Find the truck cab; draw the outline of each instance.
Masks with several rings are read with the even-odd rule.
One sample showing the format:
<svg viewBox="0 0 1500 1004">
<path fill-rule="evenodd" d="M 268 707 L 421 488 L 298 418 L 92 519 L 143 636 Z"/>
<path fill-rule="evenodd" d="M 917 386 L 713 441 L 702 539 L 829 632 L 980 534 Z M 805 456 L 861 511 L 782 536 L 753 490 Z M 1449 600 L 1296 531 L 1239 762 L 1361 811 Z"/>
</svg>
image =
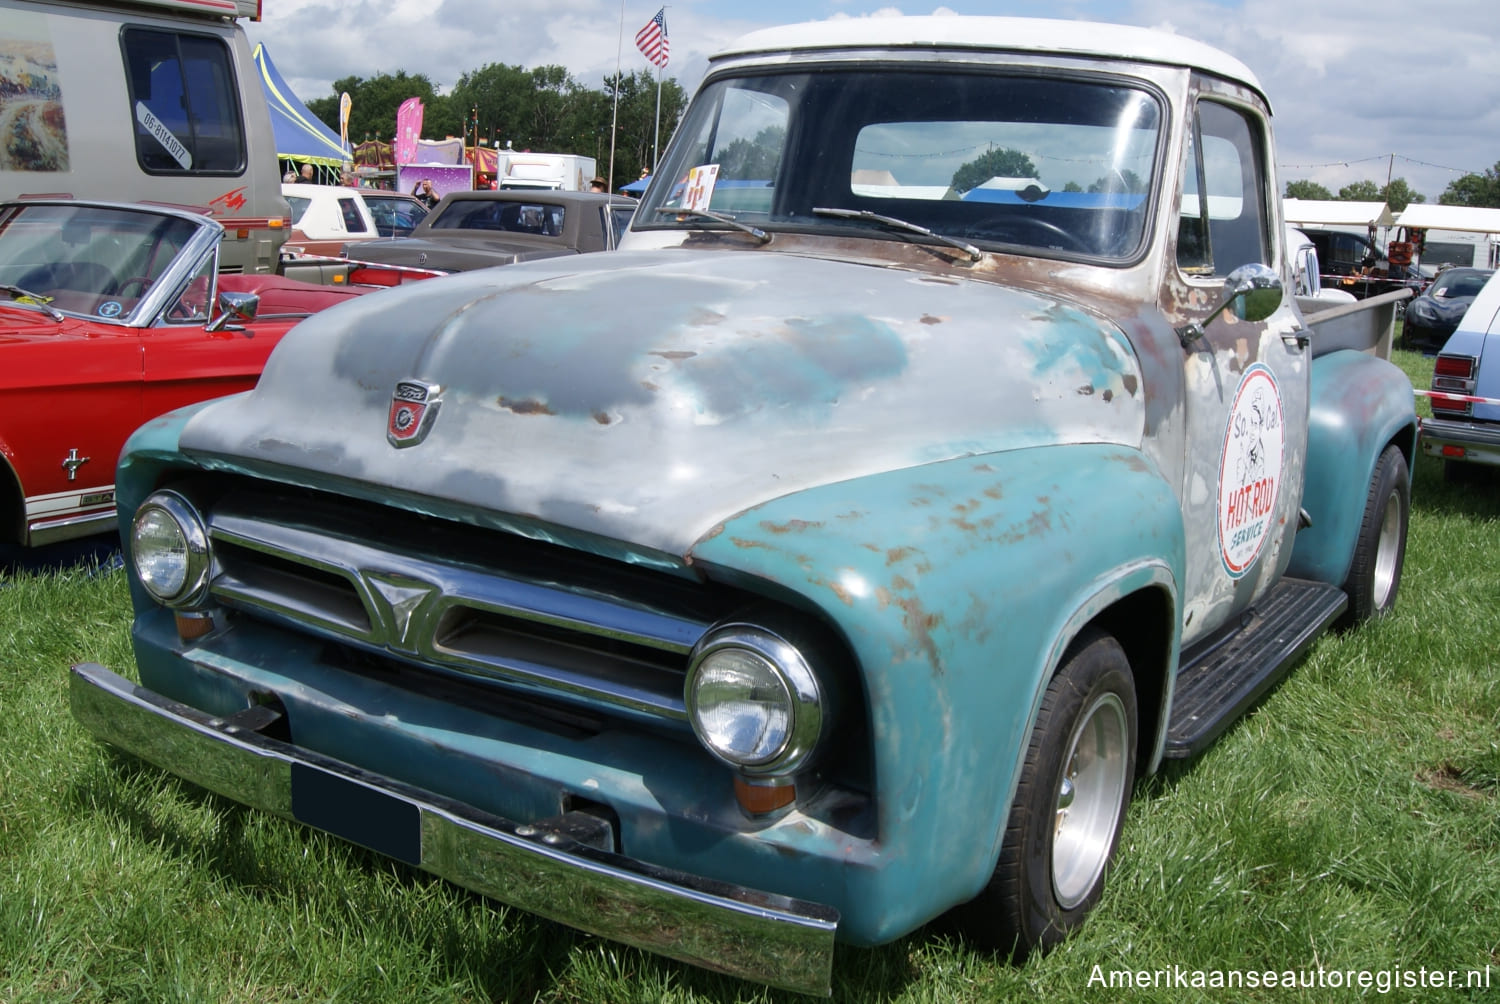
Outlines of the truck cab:
<svg viewBox="0 0 1500 1004">
<path fill-rule="evenodd" d="M 227 272 L 276 272 L 289 212 L 280 191 L 270 117 L 241 20 L 259 18 L 260 0 L 232 0 L 211 4 L 181 0 L 140 0 L 136 2 L 56 2 L 52 0 L 0 0 L 0 67 L 7 68 L 0 106 L 7 141 L 0 148 L 0 198 L 63 197 L 151 202 L 194 208 L 211 216 L 225 228 L 222 268 Z"/>
</svg>

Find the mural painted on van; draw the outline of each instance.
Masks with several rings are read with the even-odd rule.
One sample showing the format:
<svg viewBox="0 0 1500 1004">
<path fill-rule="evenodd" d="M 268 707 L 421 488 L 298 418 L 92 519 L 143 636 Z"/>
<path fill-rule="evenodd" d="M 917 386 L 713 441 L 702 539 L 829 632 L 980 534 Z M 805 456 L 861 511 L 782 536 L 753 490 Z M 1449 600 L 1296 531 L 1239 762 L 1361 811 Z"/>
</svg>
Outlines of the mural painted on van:
<svg viewBox="0 0 1500 1004">
<path fill-rule="evenodd" d="M 22 16 L 11 21 L 0 35 L 0 170 L 50 172 L 69 170 L 69 155 L 65 117 L 56 56 L 44 16 Z"/>
</svg>

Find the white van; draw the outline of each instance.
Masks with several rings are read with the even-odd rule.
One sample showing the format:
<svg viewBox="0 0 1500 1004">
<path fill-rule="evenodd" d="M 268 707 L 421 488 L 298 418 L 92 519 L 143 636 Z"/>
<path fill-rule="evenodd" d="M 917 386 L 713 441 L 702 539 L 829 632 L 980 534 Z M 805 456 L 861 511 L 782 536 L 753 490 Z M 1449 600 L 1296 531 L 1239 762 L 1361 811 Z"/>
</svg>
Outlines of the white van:
<svg viewBox="0 0 1500 1004">
<path fill-rule="evenodd" d="M 228 272 L 275 272 L 288 223 L 269 111 L 240 18 L 259 18 L 260 0 L 135 0 L 131 2 L 59 2 L 55 0 L 0 0 L 0 198 L 69 197 L 166 203 L 204 210 L 226 228 L 220 264 Z"/>
</svg>

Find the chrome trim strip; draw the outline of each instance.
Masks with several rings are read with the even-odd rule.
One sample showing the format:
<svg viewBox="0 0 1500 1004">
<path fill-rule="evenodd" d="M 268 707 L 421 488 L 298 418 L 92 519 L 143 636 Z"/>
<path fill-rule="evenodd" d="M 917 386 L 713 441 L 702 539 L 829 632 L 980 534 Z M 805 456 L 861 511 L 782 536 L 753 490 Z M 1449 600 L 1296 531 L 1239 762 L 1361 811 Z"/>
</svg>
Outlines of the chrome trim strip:
<svg viewBox="0 0 1500 1004">
<path fill-rule="evenodd" d="M 113 528 L 116 523 L 116 510 L 112 507 L 101 512 L 59 519 L 33 521 L 28 529 L 28 546 L 40 546 L 105 532 Z"/>
<path fill-rule="evenodd" d="M 97 664 L 79 664 L 70 672 L 70 699 L 74 717 L 97 738 L 128 751 L 205 788 L 258 809 L 293 820 L 293 772 L 309 770 L 330 783 L 416 811 L 420 819 L 418 867 L 469 889 L 565 924 L 711 970 L 803 993 L 829 995 L 838 912 L 831 907 L 682 873 L 578 843 L 564 833 L 544 826 L 519 824 L 237 726 L 147 690 Z"/>
<path fill-rule="evenodd" d="M 414 662 L 598 702 L 635 715 L 687 722 L 683 683 L 688 653 L 710 624 L 624 600 L 497 570 L 482 570 L 363 543 L 346 536 L 220 510 L 207 513 L 208 532 L 218 548 L 210 594 L 227 605 L 282 619 L 300 628 Z M 326 581 L 301 580 L 225 551 L 226 544 L 326 576 Z M 528 635 L 528 629 L 557 633 L 550 641 Z M 614 649 L 616 642 L 635 647 L 635 652 Z"/>
</svg>

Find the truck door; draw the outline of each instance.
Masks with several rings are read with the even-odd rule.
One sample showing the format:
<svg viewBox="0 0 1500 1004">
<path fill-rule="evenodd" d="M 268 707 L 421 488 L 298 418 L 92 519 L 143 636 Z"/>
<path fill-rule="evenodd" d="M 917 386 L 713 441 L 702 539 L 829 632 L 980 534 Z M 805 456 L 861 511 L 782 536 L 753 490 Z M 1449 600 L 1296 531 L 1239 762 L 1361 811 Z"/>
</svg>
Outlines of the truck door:
<svg viewBox="0 0 1500 1004">
<path fill-rule="evenodd" d="M 1284 291 L 1281 307 L 1262 323 L 1247 322 L 1228 310 L 1206 324 L 1204 334 L 1184 347 L 1187 456 L 1182 487 L 1188 562 L 1184 594 L 1184 645 L 1225 623 L 1273 585 L 1287 564 L 1298 523 L 1306 446 L 1309 358 L 1290 291 Z M 1185 151 L 1176 270 L 1186 289 L 1171 289 L 1163 308 L 1177 326 L 1204 319 L 1224 300 L 1225 277 L 1238 266 L 1258 262 L 1275 268 L 1287 280 L 1275 249 L 1282 241 L 1267 157 L 1269 143 L 1263 115 L 1256 108 L 1203 94 L 1197 99 Z"/>
</svg>

